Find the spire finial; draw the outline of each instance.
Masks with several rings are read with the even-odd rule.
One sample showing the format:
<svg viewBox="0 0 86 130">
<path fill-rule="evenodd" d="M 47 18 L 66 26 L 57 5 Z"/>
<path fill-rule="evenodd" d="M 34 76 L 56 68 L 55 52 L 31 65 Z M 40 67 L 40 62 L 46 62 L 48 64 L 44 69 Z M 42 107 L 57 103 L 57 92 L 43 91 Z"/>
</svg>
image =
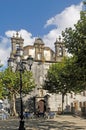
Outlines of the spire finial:
<svg viewBox="0 0 86 130">
<path fill-rule="evenodd" d="M 17 31 L 16 33 L 16 37 L 18 37 L 19 33 Z"/>
<path fill-rule="evenodd" d="M 61 36 L 59 36 L 59 41 L 61 41 Z"/>
</svg>

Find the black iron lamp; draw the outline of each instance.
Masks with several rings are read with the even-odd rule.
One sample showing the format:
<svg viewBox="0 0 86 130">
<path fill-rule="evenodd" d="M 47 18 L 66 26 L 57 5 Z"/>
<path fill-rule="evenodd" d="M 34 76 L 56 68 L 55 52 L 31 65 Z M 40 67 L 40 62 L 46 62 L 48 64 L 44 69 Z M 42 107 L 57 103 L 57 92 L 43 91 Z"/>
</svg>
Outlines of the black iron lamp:
<svg viewBox="0 0 86 130">
<path fill-rule="evenodd" d="M 27 62 L 28 66 L 29 64 L 29 68 L 31 71 L 31 67 L 33 63 L 33 59 L 30 54 L 28 58 L 27 59 L 28 64 Z"/>
<path fill-rule="evenodd" d="M 25 67 L 25 65 L 28 65 L 30 70 L 31 70 L 31 67 L 33 63 L 33 57 L 32 59 L 31 54 L 26 60 L 22 60 L 22 57 L 21 59 L 23 52 L 22 54 L 22 50 L 21 49 L 17 49 L 16 53 L 15 58 L 9 58 L 8 62 L 8 66 L 12 68 L 14 67 L 14 69 L 16 65 L 16 71 L 17 69 L 20 73 L 20 120 L 19 129 L 17 130 L 25 130 L 24 123 L 23 109 L 22 93 L 22 72 L 24 71 Z"/>
</svg>

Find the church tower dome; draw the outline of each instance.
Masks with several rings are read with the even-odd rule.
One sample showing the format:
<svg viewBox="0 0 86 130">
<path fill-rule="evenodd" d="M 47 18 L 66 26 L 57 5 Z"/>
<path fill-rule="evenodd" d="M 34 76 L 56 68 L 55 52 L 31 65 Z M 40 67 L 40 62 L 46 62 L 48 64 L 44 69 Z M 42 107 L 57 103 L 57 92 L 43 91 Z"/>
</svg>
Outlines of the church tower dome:
<svg viewBox="0 0 86 130">
<path fill-rule="evenodd" d="M 44 45 L 44 43 L 42 39 L 40 38 L 36 38 L 34 44 L 35 45 L 41 45 L 39 44 Z"/>
</svg>

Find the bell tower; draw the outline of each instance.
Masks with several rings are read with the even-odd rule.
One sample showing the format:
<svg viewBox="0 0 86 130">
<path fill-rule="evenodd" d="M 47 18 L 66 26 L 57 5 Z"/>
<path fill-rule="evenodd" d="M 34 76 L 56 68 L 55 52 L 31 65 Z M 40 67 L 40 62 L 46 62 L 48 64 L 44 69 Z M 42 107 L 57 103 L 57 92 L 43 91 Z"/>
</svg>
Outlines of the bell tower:
<svg viewBox="0 0 86 130">
<path fill-rule="evenodd" d="M 63 41 L 62 42 L 61 37 L 59 37 L 58 41 L 57 38 L 55 44 L 54 42 L 55 48 L 55 60 L 57 61 L 61 61 L 62 58 L 66 55 L 65 52 L 65 47 Z"/>
<path fill-rule="evenodd" d="M 23 50 L 24 38 L 23 40 L 21 36 L 19 36 L 19 33 L 17 32 L 15 37 L 14 34 L 12 38 L 11 39 L 11 45 L 12 49 L 11 54 L 13 57 L 16 53 L 17 49 Z"/>
</svg>

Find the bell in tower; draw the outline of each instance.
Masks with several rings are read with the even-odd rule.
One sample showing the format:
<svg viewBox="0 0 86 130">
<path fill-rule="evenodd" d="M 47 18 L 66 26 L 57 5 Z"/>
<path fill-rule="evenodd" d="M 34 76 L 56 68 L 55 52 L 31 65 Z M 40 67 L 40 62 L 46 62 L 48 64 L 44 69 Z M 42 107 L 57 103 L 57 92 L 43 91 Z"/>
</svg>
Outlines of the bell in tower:
<svg viewBox="0 0 86 130">
<path fill-rule="evenodd" d="M 63 41 L 62 42 L 60 35 L 58 40 L 57 38 L 55 44 L 54 42 L 55 46 L 55 59 L 56 61 L 60 61 L 62 58 L 63 57 L 65 56 L 65 47 Z"/>
</svg>

